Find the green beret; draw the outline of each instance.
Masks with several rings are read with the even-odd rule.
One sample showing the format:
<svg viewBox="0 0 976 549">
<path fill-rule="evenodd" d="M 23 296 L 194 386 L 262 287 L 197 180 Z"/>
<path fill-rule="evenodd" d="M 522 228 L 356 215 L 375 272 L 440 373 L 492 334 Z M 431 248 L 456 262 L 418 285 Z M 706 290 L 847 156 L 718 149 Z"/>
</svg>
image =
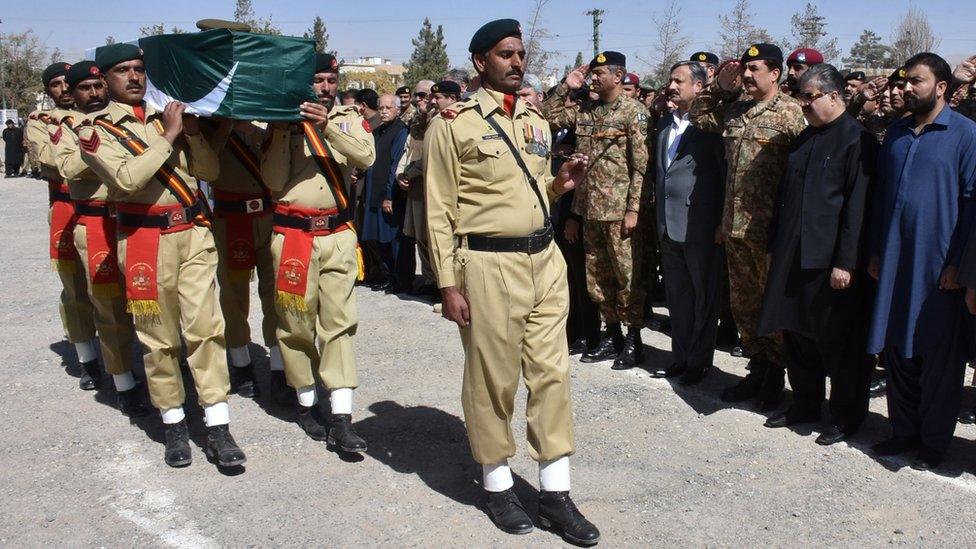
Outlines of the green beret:
<svg viewBox="0 0 976 549">
<path fill-rule="evenodd" d="M 202 31 L 217 29 L 227 29 L 232 31 L 245 32 L 250 32 L 251 28 L 248 24 L 239 22 L 219 19 L 203 19 L 196 22 L 196 27 Z"/>
<path fill-rule="evenodd" d="M 339 73 L 339 67 L 337 59 L 333 55 L 326 53 L 316 53 L 315 73 Z"/>
<path fill-rule="evenodd" d="M 597 67 L 607 65 L 626 67 L 626 58 L 624 54 L 614 51 L 605 51 L 600 53 L 590 62 L 589 67 L 592 70 Z"/>
<path fill-rule="evenodd" d="M 86 60 L 73 64 L 66 74 L 66 80 L 68 84 L 72 88 L 82 81 L 91 78 L 100 78 L 102 74 L 97 65 L 91 61 Z"/>
<path fill-rule="evenodd" d="M 142 49 L 135 45 L 127 43 L 117 43 L 97 48 L 95 56 L 95 62 L 99 69 L 104 73 L 113 66 L 126 61 L 143 58 L 143 54 Z"/>
<path fill-rule="evenodd" d="M 741 61 L 743 64 L 757 60 L 765 60 L 773 62 L 777 64 L 781 67 L 783 63 L 783 54 L 781 49 L 775 45 L 763 43 L 751 45 L 742 56 Z"/>
<path fill-rule="evenodd" d="M 42 83 L 46 86 L 52 79 L 66 74 L 71 65 L 64 62 L 56 62 L 48 66 L 42 73 Z"/>
<path fill-rule="evenodd" d="M 520 38 L 522 37 L 522 32 L 520 24 L 517 20 L 511 19 L 499 19 L 485 24 L 479 29 L 476 32 L 472 38 L 469 47 L 469 53 L 483 53 L 489 50 L 502 39 L 513 36 Z"/>
<path fill-rule="evenodd" d="M 440 93 L 446 95 L 453 95 L 460 96 L 462 92 L 460 86 L 457 82 L 446 80 L 434 84 L 431 88 L 431 93 Z"/>
<path fill-rule="evenodd" d="M 692 54 L 689 60 L 691 61 L 702 62 L 708 63 L 714 65 L 719 65 L 719 59 L 717 55 L 711 52 L 703 51 L 699 51 Z"/>
</svg>

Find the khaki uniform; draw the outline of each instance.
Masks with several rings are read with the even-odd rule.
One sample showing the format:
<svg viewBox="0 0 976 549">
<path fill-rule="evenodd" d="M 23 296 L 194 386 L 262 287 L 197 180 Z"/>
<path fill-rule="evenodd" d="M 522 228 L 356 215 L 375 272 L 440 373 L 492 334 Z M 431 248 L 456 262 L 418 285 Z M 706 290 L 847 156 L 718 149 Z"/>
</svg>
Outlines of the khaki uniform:
<svg viewBox="0 0 976 549">
<path fill-rule="evenodd" d="M 69 265 L 59 261 L 55 266 L 62 284 L 62 291 L 60 296 L 59 311 L 64 331 L 70 343 L 88 342 L 95 337 L 94 309 L 88 294 L 83 264 L 78 260 Z M 56 123 L 71 112 L 61 109 L 53 109 L 49 111 L 37 111 L 31 114 L 26 125 L 25 134 L 30 150 L 37 159 L 43 177 L 53 189 L 57 189 L 63 182 L 58 167 L 50 135 L 57 132 L 59 127 Z"/>
<path fill-rule="evenodd" d="M 432 120 L 425 139 L 427 219 L 432 258 L 440 288 L 455 286 L 469 301 L 471 323 L 460 330 L 465 356 L 462 402 L 473 458 L 481 464 L 496 464 L 515 454 L 516 447 L 510 426 L 520 374 L 528 389 L 527 418 L 530 455 L 538 461 L 549 461 L 574 453 L 574 447 L 568 366 L 568 346 L 565 334 L 569 298 L 566 265 L 555 243 L 539 253 L 473 251 L 467 248 L 467 235 L 524 237 L 545 227 L 545 216 L 537 198 L 509 148 L 485 119 L 491 117 L 499 124 L 517 148 L 526 165 L 550 200 L 555 196 L 551 188 L 550 158 L 527 152 L 525 124 L 548 131 L 548 124 L 540 113 L 518 100 L 511 119 L 501 109 L 501 95 L 483 88 Z M 545 145 L 552 145 L 546 132 Z"/>
<path fill-rule="evenodd" d="M 185 230 L 161 234 L 159 238 L 156 269 L 159 316 L 135 315 L 134 322 L 139 339 L 148 351 L 144 356 L 149 393 L 154 406 L 163 411 L 182 406 L 185 398 L 179 362 L 183 342 L 186 348 L 187 357 L 201 405 L 205 406 L 227 401 L 229 377 L 225 352 L 224 322 L 215 294 L 217 254 L 212 233 L 207 227 L 193 226 Z M 175 207 L 179 201 L 154 175 L 164 162 L 171 166 L 193 191 L 197 191 L 197 179 L 216 180 L 219 174 L 219 161 L 203 135 L 182 136 L 171 146 L 163 137 L 154 122 L 162 119 L 162 113 L 145 105 L 145 124 L 136 117 L 131 106 L 112 101 L 105 109 L 89 116 L 93 119 L 100 118 L 130 131 L 150 146 L 142 155 L 132 156 L 111 133 L 98 125 L 86 125 L 78 132 L 81 144 L 97 142 L 97 148 L 81 146 L 82 157 L 92 170 L 108 187 L 108 198 L 111 202 Z M 126 265 L 127 238 L 120 232 L 118 246 L 120 265 Z"/>
<path fill-rule="evenodd" d="M 127 311 L 123 279 L 118 269 L 117 246 L 113 246 L 116 231 L 115 218 L 79 215 L 79 221 L 74 230 L 74 242 L 83 266 L 81 271 L 86 280 L 88 293 L 94 309 L 94 321 L 99 337 L 100 349 L 107 374 L 118 375 L 130 371 L 134 348 L 133 319 Z M 76 133 L 85 115 L 79 112 L 64 115 L 60 121 L 61 131 L 50 138 L 60 174 L 69 186 L 71 197 L 78 205 L 92 205 L 107 210 L 108 187 L 92 172 L 82 158 Z M 91 274 L 88 240 L 88 226 L 98 224 L 95 228 L 104 232 L 110 245 L 108 251 L 110 264 L 116 277 L 115 283 L 94 284 Z"/>
<path fill-rule="evenodd" d="M 397 174 L 405 174 L 410 181 L 410 186 L 407 192 L 403 228 L 403 234 L 415 240 L 420 259 L 422 276 L 430 283 L 436 283 L 436 275 L 430 260 L 430 247 L 427 235 L 426 220 L 426 209 L 424 201 L 424 159 L 423 134 L 419 138 L 409 135 L 406 146 L 406 152 L 402 157 L 396 170 Z"/>
<path fill-rule="evenodd" d="M 627 212 L 640 212 L 642 188 L 648 164 L 647 134 L 648 111 L 641 103 L 622 94 L 611 103 L 589 102 L 572 107 L 565 107 L 569 88 L 563 83 L 543 104 L 543 111 L 552 126 L 575 128 L 577 143 L 576 151 L 589 155 L 590 165 L 586 177 L 574 196 L 572 212 L 584 218 L 583 234 L 588 292 L 592 300 L 599 305 L 602 318 L 608 323 L 622 322 L 629 326 L 642 327 L 644 322 L 643 233 L 639 227 L 627 238 L 622 235 L 621 222 Z"/>
<path fill-rule="evenodd" d="M 277 316 L 274 303 L 275 293 L 275 270 L 271 250 L 271 241 L 273 221 L 272 212 L 273 206 L 262 202 L 265 189 L 232 151 L 228 143 L 233 128 L 229 127 L 226 132 L 215 128 L 210 134 L 210 144 L 220 161 L 220 176 L 210 183 L 215 200 L 223 200 L 225 193 L 232 193 L 229 197 L 239 195 L 235 201 L 246 210 L 242 212 L 224 212 L 220 202 L 215 202 L 213 225 L 213 231 L 218 253 L 217 279 L 220 287 L 220 305 L 224 316 L 226 345 L 231 348 L 244 347 L 252 340 L 249 321 L 251 270 L 231 269 L 230 257 L 243 243 L 228 242 L 228 226 L 241 218 L 249 220 L 252 229 L 253 251 L 258 282 L 258 291 L 262 312 L 262 331 L 265 345 L 271 347 L 276 345 Z M 253 154 L 259 169 L 261 144 L 265 130 L 255 123 L 253 133 L 241 136 L 241 141 Z"/>
<path fill-rule="evenodd" d="M 701 130 L 721 133 L 724 138 L 728 171 L 725 199 L 721 229 L 726 238 L 726 250 L 732 310 L 742 341 L 744 354 L 748 357 L 764 356 L 778 364 L 785 364 L 781 335 L 757 337 L 756 333 L 768 269 L 766 258 L 767 250 L 768 226 L 774 212 L 778 185 L 787 165 L 791 142 L 807 126 L 800 105 L 790 97 L 780 92 L 769 101 L 758 102 L 753 99 L 737 101 L 714 84 L 696 98 L 690 113 L 691 122 Z"/>
<path fill-rule="evenodd" d="M 356 232 L 344 230 L 329 235 L 313 237 L 311 258 L 307 268 L 307 284 L 304 299 L 306 310 L 294 310 L 277 303 L 278 321 L 277 338 L 281 350 L 287 383 L 296 389 L 314 385 L 313 364 L 327 389 L 354 388 L 358 385 L 352 337 L 356 334 L 358 323 L 354 287 L 359 269 Z M 325 210 L 337 208 L 336 200 L 309 147 L 304 134 L 297 124 L 286 129 L 272 129 L 262 157 L 262 173 L 278 204 L 308 209 Z M 375 157 L 374 140 L 354 107 L 333 107 L 327 126 L 320 134 L 330 154 L 340 166 L 345 194 L 349 196 L 353 171 L 370 167 Z M 279 271 L 285 237 L 277 232 L 272 235 L 271 246 L 275 272 Z"/>
</svg>

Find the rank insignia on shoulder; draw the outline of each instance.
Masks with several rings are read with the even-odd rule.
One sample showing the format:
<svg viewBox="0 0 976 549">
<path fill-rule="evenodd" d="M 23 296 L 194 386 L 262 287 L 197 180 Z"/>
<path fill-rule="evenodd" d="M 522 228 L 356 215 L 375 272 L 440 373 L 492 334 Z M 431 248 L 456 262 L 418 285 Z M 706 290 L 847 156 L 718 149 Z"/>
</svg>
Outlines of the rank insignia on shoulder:
<svg viewBox="0 0 976 549">
<path fill-rule="evenodd" d="M 449 109 L 445 109 L 445 110 L 440 111 L 440 114 L 444 119 L 449 120 L 455 119 L 458 113 L 455 111 Z"/>
<path fill-rule="evenodd" d="M 364 119 L 362 121 L 362 125 L 364 129 L 367 133 L 371 133 L 372 130 L 370 125 L 368 121 Z"/>
<path fill-rule="evenodd" d="M 349 132 L 349 123 L 347 122 L 339 122 L 338 125 L 340 132 L 348 134 Z"/>
</svg>

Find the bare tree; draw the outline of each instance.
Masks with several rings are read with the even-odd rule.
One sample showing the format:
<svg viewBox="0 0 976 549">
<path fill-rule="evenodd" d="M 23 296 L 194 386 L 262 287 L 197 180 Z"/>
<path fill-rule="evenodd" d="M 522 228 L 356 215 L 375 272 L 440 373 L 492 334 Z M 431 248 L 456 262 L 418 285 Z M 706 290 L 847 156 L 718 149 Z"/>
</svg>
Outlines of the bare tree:
<svg viewBox="0 0 976 549">
<path fill-rule="evenodd" d="M 688 36 L 681 33 L 681 7 L 676 0 L 672 0 L 666 8 L 652 16 L 652 22 L 656 32 L 655 47 L 651 54 L 651 61 L 653 74 L 655 82 L 662 82 L 668 79 L 671 67 L 682 59 L 685 51 L 691 43 Z"/>
<path fill-rule="evenodd" d="M 805 6 L 804 11 L 796 13 L 791 17 L 792 39 L 783 39 L 785 50 L 792 50 L 800 48 L 811 48 L 819 51 L 827 62 L 837 58 L 840 54 L 836 38 L 827 38 L 826 28 L 827 24 L 826 17 L 820 14 L 816 6 L 808 2 Z M 783 51 L 788 55 L 790 51 Z"/>
<path fill-rule="evenodd" d="M 235 21 L 248 24 L 251 28 L 251 31 L 259 34 L 278 35 L 282 34 L 280 30 L 272 21 L 272 17 L 262 18 L 257 18 L 255 14 L 251 0 L 236 0 L 234 18 Z"/>
<path fill-rule="evenodd" d="M 754 15 L 750 10 L 749 0 L 738 0 L 730 13 L 719 15 L 719 42 L 713 46 L 718 55 L 723 59 L 738 59 L 751 44 L 763 42 L 772 42 L 772 38 L 768 31 L 751 23 Z"/>
<path fill-rule="evenodd" d="M 932 51 L 941 45 L 941 38 L 936 37 L 925 13 L 917 7 L 912 7 L 903 17 L 895 29 L 892 39 L 892 59 L 896 65 L 900 65 L 919 52 Z"/>
<path fill-rule="evenodd" d="M 526 54 L 525 72 L 542 76 L 548 73 L 552 52 L 546 50 L 543 42 L 555 37 L 544 25 L 542 14 L 545 7 L 549 4 L 551 0 L 535 0 L 528 22 L 528 32 L 524 34 L 525 38 L 524 42 Z"/>
</svg>

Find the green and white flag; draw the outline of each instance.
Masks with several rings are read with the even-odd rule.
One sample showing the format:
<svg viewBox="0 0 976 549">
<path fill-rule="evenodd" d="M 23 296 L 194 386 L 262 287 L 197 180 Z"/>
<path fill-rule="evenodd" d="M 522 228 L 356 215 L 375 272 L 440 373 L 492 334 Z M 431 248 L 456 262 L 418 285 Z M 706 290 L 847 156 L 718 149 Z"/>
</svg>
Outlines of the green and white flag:
<svg viewBox="0 0 976 549">
<path fill-rule="evenodd" d="M 196 33 L 160 35 L 145 37 L 133 42 L 143 49 L 147 74 L 146 102 L 160 110 L 168 103 L 177 100 L 187 104 L 187 112 L 203 116 L 220 116 L 242 120 L 291 121 L 300 119 L 299 105 L 303 102 L 317 100 L 311 86 L 314 73 L 315 59 L 314 40 L 239 32 L 224 29 L 215 29 Z M 96 49 L 91 49 L 87 55 L 93 59 Z"/>
</svg>

